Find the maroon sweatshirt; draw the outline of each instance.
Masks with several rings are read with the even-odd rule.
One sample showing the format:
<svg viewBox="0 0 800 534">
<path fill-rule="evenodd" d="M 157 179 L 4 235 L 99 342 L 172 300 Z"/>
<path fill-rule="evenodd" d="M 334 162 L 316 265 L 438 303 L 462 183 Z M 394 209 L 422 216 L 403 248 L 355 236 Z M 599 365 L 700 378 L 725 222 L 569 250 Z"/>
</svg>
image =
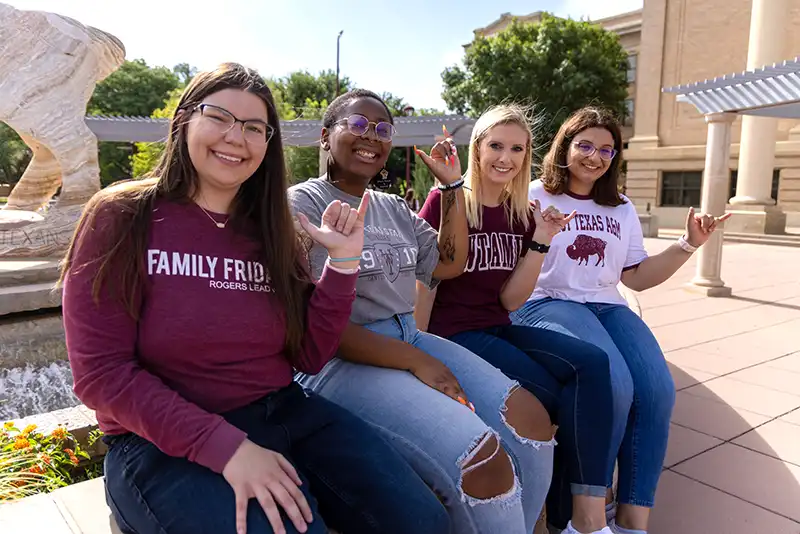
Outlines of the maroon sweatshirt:
<svg viewBox="0 0 800 534">
<path fill-rule="evenodd" d="M 161 201 L 155 207 L 144 262 L 149 277 L 140 294 L 140 320 L 133 320 L 120 301 L 104 290 L 97 305 L 92 297 L 92 282 L 97 271 L 96 264 L 80 267 L 110 247 L 108 228 L 120 223 L 120 216 L 111 205 L 102 209 L 92 227 L 81 228 L 81 246 L 75 250 L 73 267 L 64 282 L 63 313 L 68 354 L 74 378 L 74 392 L 89 408 L 94 409 L 101 429 L 110 435 L 131 431 L 150 441 L 168 455 L 187 458 L 220 473 L 246 435 L 217 414 L 241 407 L 290 384 L 293 368 L 315 375 L 334 355 L 349 319 L 358 274 L 347 275 L 325 268 L 308 303 L 306 332 L 298 359 L 290 364 L 285 351 L 285 318 L 269 276 L 258 257 L 259 244 L 228 226 L 220 230 L 195 203 L 183 204 Z"/>
</svg>

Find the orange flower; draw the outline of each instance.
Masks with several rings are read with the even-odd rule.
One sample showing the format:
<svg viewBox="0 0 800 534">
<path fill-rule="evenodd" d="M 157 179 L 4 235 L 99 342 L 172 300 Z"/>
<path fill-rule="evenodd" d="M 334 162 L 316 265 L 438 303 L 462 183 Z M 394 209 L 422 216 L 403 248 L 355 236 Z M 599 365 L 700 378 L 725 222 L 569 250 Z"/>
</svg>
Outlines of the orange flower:
<svg viewBox="0 0 800 534">
<path fill-rule="evenodd" d="M 4 423 L 4 428 L 7 429 L 11 429 L 14 425 L 15 424 L 11 421 L 8 421 Z"/>
<path fill-rule="evenodd" d="M 16 438 L 13 448 L 16 450 L 19 450 L 28 448 L 31 446 L 30 442 L 26 437 L 20 436 Z"/>
<path fill-rule="evenodd" d="M 40 458 L 45 464 L 50 465 L 52 460 L 50 456 L 46 454 L 42 454 L 40 457 Z"/>
<path fill-rule="evenodd" d="M 70 461 L 75 465 L 79 465 L 79 460 L 72 449 L 66 448 L 65 447 L 64 451 L 69 457 Z"/>
<path fill-rule="evenodd" d="M 51 436 L 52 437 L 56 439 L 62 439 L 60 440 L 66 439 L 67 434 L 66 429 L 62 426 L 58 426 L 57 428 L 52 431 Z"/>
<path fill-rule="evenodd" d="M 37 465 L 28 469 L 27 471 L 34 474 L 44 474 L 44 468 L 38 465 Z"/>
<path fill-rule="evenodd" d="M 37 426 L 36 424 L 30 424 L 25 427 L 22 433 L 25 437 L 31 433 L 35 430 L 36 430 Z"/>
</svg>

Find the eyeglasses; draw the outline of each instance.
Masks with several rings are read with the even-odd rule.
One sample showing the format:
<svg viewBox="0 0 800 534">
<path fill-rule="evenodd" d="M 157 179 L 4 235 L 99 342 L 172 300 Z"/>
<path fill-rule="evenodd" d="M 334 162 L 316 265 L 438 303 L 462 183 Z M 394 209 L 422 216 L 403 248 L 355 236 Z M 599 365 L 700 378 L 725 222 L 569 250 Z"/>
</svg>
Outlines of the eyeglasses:
<svg viewBox="0 0 800 534">
<path fill-rule="evenodd" d="M 605 147 L 598 149 L 591 143 L 584 141 L 574 142 L 573 144 L 578 150 L 583 157 L 590 157 L 596 152 L 598 152 L 601 159 L 607 161 L 611 161 L 616 156 L 617 152 L 615 149 Z"/>
<path fill-rule="evenodd" d="M 378 139 L 383 142 L 391 142 L 393 136 L 396 131 L 395 127 L 391 123 L 383 121 L 375 123 L 369 121 L 367 117 L 359 114 L 354 114 L 346 118 L 336 122 L 339 123 L 346 123 L 349 132 L 356 136 L 361 137 L 367 134 L 370 126 L 374 126 L 375 133 Z"/>
<path fill-rule="evenodd" d="M 218 106 L 203 103 L 194 107 L 192 111 L 199 111 L 206 124 L 215 129 L 218 133 L 223 135 L 230 131 L 237 123 L 241 123 L 243 137 L 246 142 L 255 145 L 266 145 L 270 140 L 274 133 L 274 128 L 262 120 L 254 119 L 244 121 L 237 118 L 230 112 Z"/>
</svg>

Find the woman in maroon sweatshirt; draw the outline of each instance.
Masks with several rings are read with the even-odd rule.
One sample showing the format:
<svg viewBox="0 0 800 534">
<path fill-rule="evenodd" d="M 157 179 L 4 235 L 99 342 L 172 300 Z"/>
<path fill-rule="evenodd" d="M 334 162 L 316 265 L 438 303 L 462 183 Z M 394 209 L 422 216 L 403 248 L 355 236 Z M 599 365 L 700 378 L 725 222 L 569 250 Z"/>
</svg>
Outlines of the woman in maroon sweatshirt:
<svg viewBox="0 0 800 534">
<path fill-rule="evenodd" d="M 312 285 L 285 196 L 287 187 L 278 115 L 269 89 L 257 73 L 236 64 L 224 64 L 213 71 L 198 74 L 184 91 L 172 121 L 162 160 L 151 179 L 123 183 L 103 190 L 88 203 L 70 247 L 62 271 L 64 324 L 76 395 L 95 412 L 109 448 L 105 461 L 106 499 L 124 533 L 327 533 L 325 522 L 347 533 L 445 533 L 450 529 L 445 509 L 401 457 L 357 417 L 292 383 L 293 368 L 314 375 L 333 357 L 350 316 L 363 240 L 363 220 L 368 197 L 357 210 L 336 200 L 329 205 L 319 229 L 300 214 L 298 221 L 309 235 L 328 250 L 329 257 L 318 283 Z"/>
</svg>

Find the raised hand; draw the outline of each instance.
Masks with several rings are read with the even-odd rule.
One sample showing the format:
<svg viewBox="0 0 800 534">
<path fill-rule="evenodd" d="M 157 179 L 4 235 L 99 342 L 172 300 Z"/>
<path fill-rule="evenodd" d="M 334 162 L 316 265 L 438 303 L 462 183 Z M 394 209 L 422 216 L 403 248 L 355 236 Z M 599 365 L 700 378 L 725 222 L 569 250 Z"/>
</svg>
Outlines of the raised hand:
<svg viewBox="0 0 800 534">
<path fill-rule="evenodd" d="M 302 229 L 315 241 L 327 249 L 330 257 L 336 259 L 361 257 L 364 239 L 364 222 L 369 202 L 369 192 L 365 191 L 357 210 L 352 208 L 346 203 L 335 200 L 328 205 L 322 217 L 320 226 L 318 227 L 311 223 L 304 214 L 298 213 L 297 218 Z"/>
<path fill-rule="evenodd" d="M 686 227 L 686 239 L 691 246 L 699 247 L 706 243 L 712 234 L 716 229 L 718 224 L 728 219 L 732 214 L 726 213 L 719 217 L 708 214 L 696 214 L 692 206 L 687 214 Z"/>
<path fill-rule="evenodd" d="M 279 506 L 299 532 L 307 532 L 307 524 L 314 520 L 309 504 L 299 488 L 302 482 L 292 464 L 281 454 L 258 446 L 246 439 L 239 447 L 223 469 L 223 476 L 232 488 L 235 494 L 236 522 L 237 534 L 247 534 L 247 511 L 250 499 L 256 498 L 265 513 L 275 534 L 286 534 L 280 513 Z"/>
<path fill-rule="evenodd" d="M 553 237 L 563 230 L 566 226 L 576 215 L 576 211 L 573 210 L 571 214 L 566 216 L 553 206 L 549 206 L 542 212 L 540 200 L 535 199 L 532 204 L 535 227 L 533 238 L 536 242 L 547 245 L 552 241 Z"/>
<path fill-rule="evenodd" d="M 457 153 L 456 146 L 447 130 L 443 124 L 443 130 L 445 139 L 436 143 L 433 147 L 429 156 L 414 146 L 415 152 L 422 160 L 436 178 L 441 184 L 446 185 L 453 183 L 460 179 L 462 175 L 461 165 Z"/>
</svg>

